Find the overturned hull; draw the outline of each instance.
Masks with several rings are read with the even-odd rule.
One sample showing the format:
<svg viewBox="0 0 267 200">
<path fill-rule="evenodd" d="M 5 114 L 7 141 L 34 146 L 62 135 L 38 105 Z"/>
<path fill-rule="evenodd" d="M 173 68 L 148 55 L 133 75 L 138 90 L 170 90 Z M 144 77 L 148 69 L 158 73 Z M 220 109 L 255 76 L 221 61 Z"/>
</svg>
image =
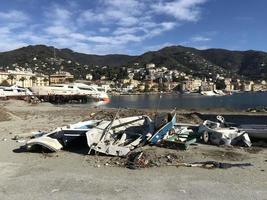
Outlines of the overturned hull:
<svg viewBox="0 0 267 200">
<path fill-rule="evenodd" d="M 60 142 L 56 139 L 50 137 L 44 136 L 43 137 L 35 138 L 27 142 L 26 145 L 27 150 L 33 151 L 32 150 L 36 149 L 35 148 L 41 147 L 49 150 L 53 152 L 55 152 L 61 150 L 63 147 Z"/>
<path fill-rule="evenodd" d="M 51 132 L 47 133 L 39 131 L 39 132 L 34 133 L 34 138 L 28 141 L 27 141 L 25 146 L 27 150 L 33 150 L 38 147 L 40 147 L 48 149 L 53 152 L 54 152 L 58 151 L 67 146 L 71 144 L 73 140 L 74 140 L 81 137 L 85 137 L 86 132 L 92 128 L 102 123 L 104 123 L 107 121 L 95 120 L 91 120 L 89 121 L 81 122 L 58 128 Z"/>
</svg>

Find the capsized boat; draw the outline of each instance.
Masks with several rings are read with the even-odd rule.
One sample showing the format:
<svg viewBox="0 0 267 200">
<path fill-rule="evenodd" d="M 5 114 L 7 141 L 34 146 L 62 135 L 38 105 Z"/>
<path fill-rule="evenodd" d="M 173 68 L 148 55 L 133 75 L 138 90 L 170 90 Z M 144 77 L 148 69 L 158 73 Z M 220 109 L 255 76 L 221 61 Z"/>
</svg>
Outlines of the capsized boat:
<svg viewBox="0 0 267 200">
<path fill-rule="evenodd" d="M 87 139 L 87 143 L 90 149 L 89 154 L 93 150 L 96 152 L 114 156 L 125 156 L 132 150 L 142 143 L 146 141 L 148 136 L 153 132 L 153 128 L 151 120 L 148 116 L 136 116 L 116 119 L 117 114 L 111 122 L 102 123 L 94 128 L 90 129 L 86 134 Z"/>
<path fill-rule="evenodd" d="M 35 148 L 42 147 L 46 148 L 53 152 L 61 150 L 62 148 L 72 144 L 71 143 L 75 140 L 81 137 L 85 137 L 86 132 L 92 128 L 101 124 L 102 123 L 107 123 L 107 121 L 99 120 L 88 120 L 90 121 L 79 122 L 75 124 L 67 125 L 69 126 L 60 127 L 51 132 L 46 133 L 41 131 L 35 132 L 33 134 L 34 138 L 28 141 L 27 141 L 25 146 L 27 150 L 34 150 Z"/>
</svg>

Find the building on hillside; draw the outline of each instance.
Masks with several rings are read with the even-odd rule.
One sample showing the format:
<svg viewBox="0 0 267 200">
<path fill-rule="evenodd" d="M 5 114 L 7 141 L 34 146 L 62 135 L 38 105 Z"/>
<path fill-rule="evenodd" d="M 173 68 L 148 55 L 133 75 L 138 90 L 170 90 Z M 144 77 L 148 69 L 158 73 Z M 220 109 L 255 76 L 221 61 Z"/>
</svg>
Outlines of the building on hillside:
<svg viewBox="0 0 267 200">
<path fill-rule="evenodd" d="M 41 74 L 35 74 L 30 71 L 16 70 L 9 70 L 5 72 L 4 71 L 0 72 L 0 83 L 4 82 L 2 81 L 7 81 L 9 85 L 15 85 L 23 87 L 42 86 L 48 85 L 48 76 Z"/>
<path fill-rule="evenodd" d="M 61 84 L 66 83 L 73 82 L 74 78 L 74 76 L 68 72 L 63 71 L 59 71 L 61 72 L 58 72 L 54 74 L 50 75 L 50 84 Z"/>
<path fill-rule="evenodd" d="M 151 69 L 156 67 L 154 63 L 150 63 L 146 64 L 146 69 Z"/>
<path fill-rule="evenodd" d="M 134 76 L 134 73 L 129 73 L 128 76 L 129 79 L 133 80 Z"/>
<path fill-rule="evenodd" d="M 202 82 L 201 87 L 201 91 L 212 91 L 216 90 L 216 85 L 212 82 Z"/>
<path fill-rule="evenodd" d="M 184 86 L 183 89 L 187 91 L 194 92 L 198 92 L 202 84 L 202 80 L 198 79 L 193 79 L 195 80 L 188 80 L 184 82 Z"/>
<path fill-rule="evenodd" d="M 137 87 L 140 83 L 140 81 L 136 80 L 131 80 L 130 83 L 132 86 Z"/>
<path fill-rule="evenodd" d="M 36 77 L 35 81 L 33 78 L 32 82 L 32 86 L 48 86 L 49 84 L 49 77 L 48 75 L 38 74 L 34 77 Z"/>
<path fill-rule="evenodd" d="M 248 81 L 250 82 L 244 82 L 242 85 L 242 91 L 243 91 L 247 92 L 252 91 L 254 82 L 252 81 Z"/>
<path fill-rule="evenodd" d="M 264 85 L 259 83 L 257 84 L 253 84 L 252 89 L 252 91 L 259 92 L 263 91 L 267 91 L 267 85 Z"/>
<path fill-rule="evenodd" d="M 0 84 L 4 82 L 4 81 L 8 81 L 9 85 L 10 83 L 8 80 L 9 76 L 8 78 L 9 73 L 5 71 L 0 71 Z"/>
<path fill-rule="evenodd" d="M 93 78 L 92 74 L 87 74 L 86 76 L 86 80 L 92 80 Z"/>
<path fill-rule="evenodd" d="M 8 79 L 7 79 L 10 85 L 15 85 L 23 87 L 32 87 L 32 84 L 34 80 L 35 74 L 31 72 L 33 71 L 14 70 L 8 70 Z"/>
<path fill-rule="evenodd" d="M 226 88 L 225 86 L 225 91 L 230 92 L 234 90 L 235 88 L 233 82 L 232 84 L 232 79 L 230 78 L 225 78 L 224 81 Z"/>
</svg>

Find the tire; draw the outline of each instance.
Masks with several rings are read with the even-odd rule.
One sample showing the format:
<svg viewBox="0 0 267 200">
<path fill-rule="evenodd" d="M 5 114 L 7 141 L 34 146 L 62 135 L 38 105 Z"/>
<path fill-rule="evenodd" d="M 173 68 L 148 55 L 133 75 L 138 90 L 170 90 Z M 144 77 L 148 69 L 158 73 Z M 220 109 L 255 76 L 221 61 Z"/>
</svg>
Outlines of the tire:
<svg viewBox="0 0 267 200">
<path fill-rule="evenodd" d="M 206 144 L 209 143 L 209 138 L 210 140 L 209 136 L 209 132 L 208 131 L 204 131 L 202 135 L 203 142 Z"/>
</svg>

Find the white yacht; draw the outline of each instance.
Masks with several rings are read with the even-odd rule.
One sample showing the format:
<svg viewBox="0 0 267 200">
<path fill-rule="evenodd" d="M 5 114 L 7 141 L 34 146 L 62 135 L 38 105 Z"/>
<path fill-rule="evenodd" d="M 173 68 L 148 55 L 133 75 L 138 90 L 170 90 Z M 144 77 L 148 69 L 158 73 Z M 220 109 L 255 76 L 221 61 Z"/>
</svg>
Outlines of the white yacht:
<svg viewBox="0 0 267 200">
<path fill-rule="evenodd" d="M 213 91 L 201 91 L 201 94 L 205 96 L 220 96 L 217 94 Z"/>
<path fill-rule="evenodd" d="M 33 95 L 33 94 L 29 89 L 20 87 L 15 85 L 8 87 L 4 86 L 0 86 L 0 97 L 9 97 L 22 96 L 26 96 Z"/>
<path fill-rule="evenodd" d="M 73 83 L 69 84 L 53 84 L 49 86 L 35 86 L 30 88 L 36 96 L 37 95 L 86 95 L 91 98 L 104 101 L 108 101 L 110 99 L 109 98 L 106 92 L 102 91 L 99 91 L 97 87 L 96 86 L 88 85 L 81 83 Z"/>
<path fill-rule="evenodd" d="M 212 91 L 201 91 L 201 94 L 205 96 L 225 96 L 226 94 L 221 90 L 214 90 Z"/>
</svg>

